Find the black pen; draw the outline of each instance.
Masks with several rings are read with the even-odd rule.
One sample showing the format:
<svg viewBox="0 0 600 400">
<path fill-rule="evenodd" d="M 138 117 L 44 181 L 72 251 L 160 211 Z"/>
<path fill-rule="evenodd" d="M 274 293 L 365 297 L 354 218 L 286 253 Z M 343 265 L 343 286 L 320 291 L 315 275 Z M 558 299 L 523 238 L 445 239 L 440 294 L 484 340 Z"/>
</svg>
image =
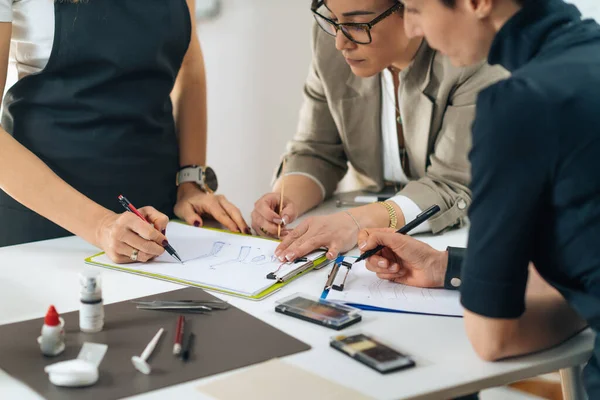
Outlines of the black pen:
<svg viewBox="0 0 600 400">
<path fill-rule="evenodd" d="M 194 333 L 190 332 L 184 344 L 183 351 L 181 356 L 183 361 L 186 362 L 188 361 L 190 356 L 191 350 L 195 337 Z"/>
<path fill-rule="evenodd" d="M 118 199 L 122 206 L 128 211 L 133 213 L 143 220 L 151 224 L 132 204 L 129 200 L 122 195 L 118 195 Z M 176 258 L 179 262 L 183 264 L 183 262 L 177 253 L 171 245 L 167 243 L 163 247 L 172 257 Z"/>
<path fill-rule="evenodd" d="M 403 227 L 396 231 L 396 233 L 401 234 L 406 234 L 423 223 L 429 219 L 434 215 L 440 211 L 440 207 L 438 205 L 434 205 L 420 214 L 413 220 L 405 225 Z M 386 246 L 378 245 L 377 247 L 366 252 L 361 255 L 354 263 L 355 264 L 368 258 L 374 255 L 383 249 Z"/>
</svg>

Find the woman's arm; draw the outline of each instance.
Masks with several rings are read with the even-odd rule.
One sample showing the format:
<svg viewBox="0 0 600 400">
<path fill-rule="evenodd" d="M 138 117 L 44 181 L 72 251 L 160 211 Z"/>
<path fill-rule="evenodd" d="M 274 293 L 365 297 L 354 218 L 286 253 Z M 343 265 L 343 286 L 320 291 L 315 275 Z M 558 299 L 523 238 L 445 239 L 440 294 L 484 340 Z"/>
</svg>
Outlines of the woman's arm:
<svg viewBox="0 0 600 400">
<path fill-rule="evenodd" d="M 174 86 L 171 96 L 174 107 L 174 113 L 179 139 L 180 166 L 191 165 L 206 166 L 207 140 L 207 106 L 205 66 L 196 27 L 195 14 L 195 0 L 187 0 L 191 18 L 192 29 L 190 43 Z M 224 196 L 205 193 L 194 183 L 184 183 L 178 189 L 178 198 L 174 210 L 178 217 L 184 219 L 187 223 L 199 226 L 203 225 L 202 214 L 209 214 L 231 231 L 248 233 L 249 229 L 241 214 L 240 210 L 228 201 Z"/>
<path fill-rule="evenodd" d="M 325 34 L 315 22 L 313 27 L 312 38 L 312 58 L 309 72 L 304 85 L 302 104 L 296 133 L 288 145 L 285 171 L 280 167 L 277 177 L 293 175 L 302 176 L 310 180 L 313 185 L 306 183 L 305 188 L 319 188 L 314 193 L 311 189 L 311 202 L 302 199 L 304 195 L 290 197 L 290 201 L 297 202 L 305 201 L 304 212 L 316 206 L 334 193 L 338 184 L 348 171 L 347 159 L 338 127 L 331 113 L 326 85 L 328 77 L 322 75 L 321 66 L 329 62 L 329 53 L 334 52 L 337 58 L 338 52 L 334 47 L 333 39 Z M 278 189 L 277 185 L 274 190 Z"/>
<path fill-rule="evenodd" d="M 422 211 L 435 204 L 441 206 L 441 212 L 428 222 L 433 233 L 437 233 L 464 220 L 468 208 L 471 203 L 471 192 L 468 187 L 471 179 L 470 164 L 468 160 L 468 154 L 471 148 L 471 129 L 475 114 L 475 106 L 478 94 L 482 89 L 507 76 L 507 72 L 499 67 L 490 67 L 487 63 L 474 67 L 464 68 L 456 80 L 448 105 L 445 110 L 440 130 L 433 145 L 425 175 L 419 179 L 410 182 L 398 194 L 412 200 Z M 450 64 L 448 60 L 444 59 L 448 71 L 456 70 Z"/>
<path fill-rule="evenodd" d="M 321 190 L 316 182 L 311 178 L 301 175 L 289 175 L 278 178 L 273 187 L 273 192 L 279 194 L 282 190 L 286 198 L 293 199 L 293 203 L 295 207 L 296 214 L 294 217 L 301 215 L 320 204 L 323 200 Z M 285 222 L 290 222 L 289 220 Z"/>
<path fill-rule="evenodd" d="M 312 33 L 312 58 L 308 75 L 304 84 L 303 99 L 296 133 L 288 145 L 285 169 L 280 162 L 272 192 L 266 194 L 258 200 L 252 213 L 252 225 L 257 233 L 264 236 L 276 236 L 278 232 L 278 223 L 284 216 L 286 223 L 293 222 L 296 218 L 322 203 L 324 199 L 331 196 L 348 170 L 347 159 L 341 137 L 330 110 L 323 79 L 319 66 L 328 63 L 327 53 L 338 55 L 332 38 L 326 35 L 315 22 Z M 281 189 L 284 188 L 284 195 L 282 215 L 278 215 Z"/>
<path fill-rule="evenodd" d="M 113 213 L 93 202 L 72 188 L 51 171 L 42 161 L 2 129 L 0 133 L 0 188 L 20 203 L 94 244 L 100 246 L 97 229 L 97 223 Z M 0 92 L 4 93 L 8 64 L 8 59 L 12 29 L 12 23 L 0 23 Z"/>
<path fill-rule="evenodd" d="M 0 128 L 0 189 L 25 206 L 91 243 L 105 250 L 115 262 L 128 262 L 133 247 L 125 243 L 135 243 L 140 251 L 139 260 L 144 261 L 165 251 L 156 243 L 162 243 L 165 237 L 146 223 L 131 215 L 118 215 L 94 202 L 80 193 L 61 179 L 43 162 L 4 130 Z M 12 23 L 0 23 L 0 91 L 3 93 L 6 82 Z M 159 218 L 156 212 L 150 211 L 155 218 Z M 148 238 L 153 241 L 144 240 L 140 236 Z M 167 225 L 162 219 L 161 224 Z"/>
<path fill-rule="evenodd" d="M 486 360 L 491 361 L 536 352 L 558 345 L 576 334 L 586 327 L 586 323 L 568 304 L 559 292 L 542 279 L 534 267 L 530 265 L 529 272 L 529 278 L 526 295 L 526 312 L 517 319 L 501 319 L 485 317 L 465 310 L 464 320 L 468 337 L 479 356 Z"/>
<path fill-rule="evenodd" d="M 191 16 L 192 31 L 190 43 L 177 78 L 171 95 L 174 111 L 174 115 L 179 136 L 180 160 L 180 166 L 191 165 L 206 166 L 207 138 L 207 110 L 206 87 L 206 78 L 204 60 L 197 33 L 195 18 L 195 0 L 187 0 Z"/>
</svg>

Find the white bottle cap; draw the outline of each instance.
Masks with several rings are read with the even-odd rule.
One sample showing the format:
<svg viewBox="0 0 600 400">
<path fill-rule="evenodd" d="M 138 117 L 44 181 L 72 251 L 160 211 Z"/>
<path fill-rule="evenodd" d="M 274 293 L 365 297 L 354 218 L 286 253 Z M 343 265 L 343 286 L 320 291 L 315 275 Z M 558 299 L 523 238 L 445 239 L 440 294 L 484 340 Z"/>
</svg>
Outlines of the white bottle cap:
<svg viewBox="0 0 600 400">
<path fill-rule="evenodd" d="M 79 276 L 81 299 L 83 301 L 95 302 L 102 299 L 102 284 L 101 277 L 99 271 L 89 269 L 82 272 Z"/>
</svg>

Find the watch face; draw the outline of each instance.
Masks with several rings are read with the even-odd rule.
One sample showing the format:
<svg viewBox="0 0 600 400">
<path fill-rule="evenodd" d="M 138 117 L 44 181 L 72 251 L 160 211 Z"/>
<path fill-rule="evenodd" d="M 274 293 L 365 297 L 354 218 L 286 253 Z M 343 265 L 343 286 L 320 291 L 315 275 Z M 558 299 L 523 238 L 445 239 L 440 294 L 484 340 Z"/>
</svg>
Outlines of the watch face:
<svg viewBox="0 0 600 400">
<path fill-rule="evenodd" d="M 209 167 L 206 167 L 204 173 L 204 183 L 210 190 L 214 192 L 216 191 L 218 187 L 218 183 L 216 175 L 213 169 Z"/>
</svg>

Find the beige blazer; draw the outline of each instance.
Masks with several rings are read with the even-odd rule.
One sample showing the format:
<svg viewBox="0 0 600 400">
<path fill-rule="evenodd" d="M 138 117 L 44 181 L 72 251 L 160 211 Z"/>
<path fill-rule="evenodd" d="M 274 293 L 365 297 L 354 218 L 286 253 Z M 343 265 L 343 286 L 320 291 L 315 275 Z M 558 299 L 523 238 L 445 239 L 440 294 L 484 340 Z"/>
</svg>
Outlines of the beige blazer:
<svg viewBox="0 0 600 400">
<path fill-rule="evenodd" d="M 482 63 L 474 67 L 458 68 L 451 65 L 448 58 L 433 50 L 424 42 L 410 67 L 402 71 L 400 93 L 405 142 L 411 170 L 405 172 L 411 181 L 398 193 L 410 198 L 423 210 L 437 203 L 443 211 L 430 221 L 431 230 L 436 233 L 454 225 L 462 225 L 471 201 L 468 153 L 471 147 L 471 125 L 474 118 L 476 97 L 480 90 L 509 75 L 505 70 Z M 354 75 L 335 45 L 334 39 L 323 32 L 315 25 L 313 29 L 313 59 L 304 90 L 304 101 L 301 109 L 297 133 L 288 145 L 286 173 L 298 173 L 310 176 L 320 183 L 327 198 L 333 194 L 339 182 L 348 171 L 348 163 L 367 180 L 367 189 L 377 191 L 384 188 L 381 117 L 382 93 L 380 74 L 369 78 L 361 78 Z"/>
</svg>

